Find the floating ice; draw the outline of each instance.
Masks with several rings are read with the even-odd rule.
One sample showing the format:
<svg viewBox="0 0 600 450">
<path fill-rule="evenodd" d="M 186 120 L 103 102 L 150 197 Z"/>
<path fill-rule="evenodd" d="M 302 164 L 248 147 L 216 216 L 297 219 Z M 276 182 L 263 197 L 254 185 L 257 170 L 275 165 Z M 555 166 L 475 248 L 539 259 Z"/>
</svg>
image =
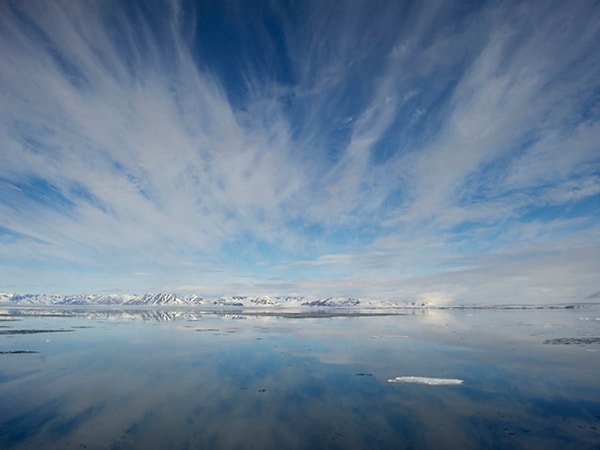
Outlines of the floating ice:
<svg viewBox="0 0 600 450">
<path fill-rule="evenodd" d="M 417 377 L 419 376 L 401 376 L 392 379 L 388 379 L 388 382 L 393 383 L 413 383 L 431 385 L 455 385 L 462 384 L 464 380 L 459 379 L 443 378 Z"/>
<path fill-rule="evenodd" d="M 390 338 L 397 338 L 406 339 L 409 337 L 406 335 L 371 335 L 369 336 L 371 339 Z"/>
<path fill-rule="evenodd" d="M 600 337 L 576 337 L 568 338 L 563 338 L 548 339 L 543 342 L 545 344 L 553 344 L 551 345 L 563 344 L 567 345 L 572 344 L 595 344 L 600 343 Z"/>
</svg>

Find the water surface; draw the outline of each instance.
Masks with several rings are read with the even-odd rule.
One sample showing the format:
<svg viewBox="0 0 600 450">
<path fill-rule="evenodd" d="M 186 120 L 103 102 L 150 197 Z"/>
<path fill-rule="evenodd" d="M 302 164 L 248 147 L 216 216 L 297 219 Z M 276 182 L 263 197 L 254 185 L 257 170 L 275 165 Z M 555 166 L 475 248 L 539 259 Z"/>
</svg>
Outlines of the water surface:
<svg viewBox="0 0 600 450">
<path fill-rule="evenodd" d="M 4 311 L 0 319 L 0 449 L 56 448 L 119 449 L 257 449 L 540 448 L 600 448 L 600 310 L 469 310 L 459 311 L 417 310 L 403 316 L 290 317 L 193 313 L 188 311 L 32 313 Z M 398 377 L 462 380 L 458 383 L 435 384 L 387 382 Z"/>
</svg>

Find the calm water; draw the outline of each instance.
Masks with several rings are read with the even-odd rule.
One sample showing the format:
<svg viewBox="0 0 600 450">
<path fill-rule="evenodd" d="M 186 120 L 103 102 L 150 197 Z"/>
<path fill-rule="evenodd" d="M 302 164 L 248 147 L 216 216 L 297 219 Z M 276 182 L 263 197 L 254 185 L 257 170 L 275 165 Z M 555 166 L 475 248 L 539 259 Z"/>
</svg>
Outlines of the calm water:
<svg viewBox="0 0 600 450">
<path fill-rule="evenodd" d="M 66 316 L 16 316 L 3 312 L 0 323 L 0 449 L 136 449 L 270 449 L 533 448 L 600 448 L 600 342 L 600 309 L 583 310 L 501 311 L 418 311 L 414 314 L 378 317 L 283 318 L 166 312 L 147 314 L 104 313 Z M 438 386 L 387 382 L 398 375 L 463 379 L 463 384 Z"/>
</svg>

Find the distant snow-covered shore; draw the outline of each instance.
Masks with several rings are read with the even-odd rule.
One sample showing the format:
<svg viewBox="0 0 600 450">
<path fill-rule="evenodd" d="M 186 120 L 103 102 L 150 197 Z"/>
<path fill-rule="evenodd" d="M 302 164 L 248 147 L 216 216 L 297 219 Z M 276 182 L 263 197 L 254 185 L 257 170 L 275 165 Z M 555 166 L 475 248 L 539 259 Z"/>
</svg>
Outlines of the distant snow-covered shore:
<svg viewBox="0 0 600 450">
<path fill-rule="evenodd" d="M 576 309 L 600 307 L 599 303 L 578 303 L 522 305 L 518 304 L 488 305 L 432 304 L 425 302 L 357 298 L 353 297 L 327 297 L 323 298 L 295 296 L 251 296 L 239 295 L 208 298 L 198 295 L 179 295 L 171 293 L 119 294 L 98 295 L 94 294 L 74 295 L 39 294 L 18 294 L 12 293 L 0 293 L 0 307 L 69 307 L 73 306 L 130 307 L 149 307 L 153 308 L 174 307 L 190 307 L 208 309 L 281 310 L 338 310 L 361 311 L 407 309 L 444 309 L 453 310 L 470 309 L 474 310 L 481 309 Z"/>
</svg>

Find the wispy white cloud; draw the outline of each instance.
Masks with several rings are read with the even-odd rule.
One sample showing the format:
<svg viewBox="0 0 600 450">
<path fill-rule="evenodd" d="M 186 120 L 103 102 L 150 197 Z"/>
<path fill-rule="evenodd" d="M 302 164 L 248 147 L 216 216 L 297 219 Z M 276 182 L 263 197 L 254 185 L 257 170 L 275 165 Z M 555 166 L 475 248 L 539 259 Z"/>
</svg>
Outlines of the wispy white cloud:
<svg viewBox="0 0 600 450">
<path fill-rule="evenodd" d="M 544 286 L 568 297 L 596 291 L 590 270 L 599 257 L 597 250 L 565 245 L 597 234 L 599 210 L 580 206 L 599 197 L 598 98 L 600 64 L 593 47 L 600 37 L 600 11 L 595 3 L 508 2 L 467 8 L 456 2 L 315 3 L 301 6 L 263 3 L 255 16 L 245 14 L 245 5 L 220 5 L 213 20 L 223 26 L 218 40 L 191 5 L 175 1 L 145 8 L 135 3 L 48 3 L 4 2 L 0 7 L 0 255 L 5 285 L 47 272 L 55 275 L 56 289 L 83 289 L 109 282 L 132 289 L 199 286 L 205 291 L 244 290 L 344 293 L 459 301 L 499 289 L 503 282 L 529 299 L 544 299 Z M 519 259 L 527 247 L 530 277 L 514 278 L 505 272 L 505 260 Z M 560 278 L 549 260 L 558 261 L 570 271 Z M 76 266 L 86 273 L 69 277 Z M 47 268 L 54 263 L 64 268 L 56 272 Z"/>
</svg>

